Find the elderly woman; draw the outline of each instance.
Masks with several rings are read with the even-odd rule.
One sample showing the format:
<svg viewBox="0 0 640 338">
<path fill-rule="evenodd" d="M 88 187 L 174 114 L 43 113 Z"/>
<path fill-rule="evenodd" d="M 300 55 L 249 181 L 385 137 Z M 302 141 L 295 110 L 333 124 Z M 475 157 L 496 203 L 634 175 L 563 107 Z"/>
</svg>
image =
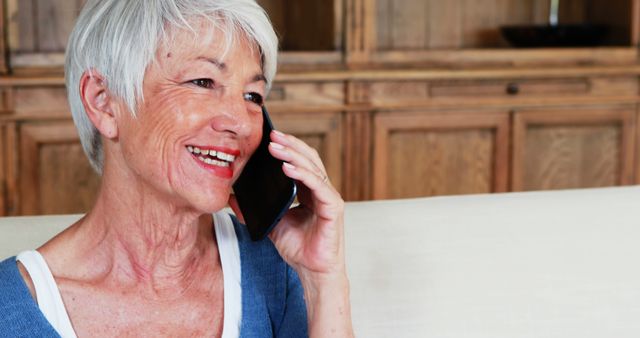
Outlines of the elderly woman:
<svg viewBox="0 0 640 338">
<path fill-rule="evenodd" d="M 276 71 L 277 38 L 264 11 L 252 0 L 88 0 L 79 17 L 68 46 L 66 76 L 71 109 L 84 148 L 93 166 L 103 178 L 95 205 L 82 219 L 35 251 L 24 252 L 0 264 L 0 336 L 121 337 L 125 336 L 290 337 L 352 337 L 348 284 L 343 250 L 343 200 L 327 180 L 325 169 L 315 151 L 291 135 L 273 131 L 269 150 L 273 156 L 285 162 L 283 172 L 298 183 L 300 205 L 288 212 L 267 239 L 252 243 L 244 226 L 221 209 L 230 204 L 241 218 L 230 190 L 261 138 L 262 124 L 261 108 Z M 196 147 L 216 154 L 216 161 L 204 161 L 192 153 Z"/>
</svg>

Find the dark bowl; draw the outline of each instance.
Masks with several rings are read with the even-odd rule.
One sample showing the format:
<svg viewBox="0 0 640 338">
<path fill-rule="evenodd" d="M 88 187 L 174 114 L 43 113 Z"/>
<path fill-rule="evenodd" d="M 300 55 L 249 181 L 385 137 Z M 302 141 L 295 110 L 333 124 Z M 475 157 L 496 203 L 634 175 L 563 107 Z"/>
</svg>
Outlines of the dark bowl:
<svg viewBox="0 0 640 338">
<path fill-rule="evenodd" d="M 608 33 L 608 27 L 604 25 L 584 24 L 565 24 L 561 25 L 532 25 L 510 26 L 502 26 L 500 30 L 505 39 L 514 47 L 580 47 L 597 46 L 601 44 Z"/>
</svg>

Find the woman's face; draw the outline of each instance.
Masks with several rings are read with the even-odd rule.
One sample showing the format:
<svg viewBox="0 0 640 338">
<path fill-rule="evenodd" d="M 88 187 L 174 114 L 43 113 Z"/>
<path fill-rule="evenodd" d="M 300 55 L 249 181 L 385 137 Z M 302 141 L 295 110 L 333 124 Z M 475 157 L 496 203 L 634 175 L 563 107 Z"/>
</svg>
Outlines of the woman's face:
<svg viewBox="0 0 640 338">
<path fill-rule="evenodd" d="M 120 114 L 119 137 L 125 163 L 144 185 L 170 198 L 177 207 L 185 206 L 204 213 L 218 210 L 226 205 L 233 183 L 259 143 L 262 131 L 261 103 L 265 93 L 265 79 L 263 75 L 258 48 L 250 44 L 246 38 L 237 36 L 232 44 L 225 44 L 224 34 L 217 30 L 212 32 L 209 24 L 197 21 L 195 27 L 200 27 L 196 38 L 192 32 L 180 30 L 173 31 L 172 43 L 165 46 L 161 43 L 154 63 L 149 66 L 145 74 L 143 89 L 144 100 L 139 106 L 137 117 L 133 118 L 128 114 Z"/>
</svg>

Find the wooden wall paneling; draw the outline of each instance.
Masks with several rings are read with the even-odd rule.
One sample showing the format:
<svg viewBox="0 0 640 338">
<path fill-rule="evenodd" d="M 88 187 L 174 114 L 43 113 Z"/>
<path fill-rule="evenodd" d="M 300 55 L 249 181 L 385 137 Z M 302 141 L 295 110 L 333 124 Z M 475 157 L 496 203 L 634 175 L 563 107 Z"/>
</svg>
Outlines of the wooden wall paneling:
<svg viewBox="0 0 640 338">
<path fill-rule="evenodd" d="M 6 44 L 6 36 L 5 32 L 6 26 L 5 11 L 4 4 L 0 1 L 0 74 L 5 74 L 8 72 L 6 56 L 7 47 Z"/>
<path fill-rule="evenodd" d="M 35 25 L 37 20 L 33 15 L 34 12 L 35 0 L 5 0 L 7 13 L 6 17 L 9 20 L 7 26 L 8 48 L 11 53 L 32 53 L 37 50 L 36 43 Z"/>
<path fill-rule="evenodd" d="M 462 25 L 462 41 L 460 47 L 467 48 L 495 47 L 499 46 L 502 40 L 499 33 L 497 16 L 501 9 L 498 5 L 499 0 L 484 0 L 480 1 L 464 0 L 462 19 L 460 22 Z"/>
<path fill-rule="evenodd" d="M 0 87 L 0 115 L 8 115 L 13 113 L 14 107 L 14 94 L 13 87 L 8 86 L 4 87 Z"/>
<path fill-rule="evenodd" d="M 349 82 L 347 85 L 347 101 L 350 106 L 358 108 L 347 111 L 345 119 L 344 149 L 345 155 L 344 174 L 346 178 L 344 182 L 344 199 L 350 201 L 367 200 L 371 198 L 371 184 L 370 186 L 372 171 L 371 165 L 372 153 L 372 140 L 371 136 L 372 130 L 372 108 L 370 104 L 370 82 Z"/>
<path fill-rule="evenodd" d="M 344 186 L 344 199 L 348 201 L 358 201 L 371 199 L 371 186 L 372 168 L 371 164 L 372 154 L 372 125 L 372 111 L 350 111 L 346 114 L 345 129 L 345 142 L 344 149 L 345 153 Z"/>
<path fill-rule="evenodd" d="M 4 123 L 0 122 L 0 216 L 6 216 L 7 212 L 7 208 L 6 203 L 7 197 L 6 166 L 7 162 L 6 159 L 5 148 L 7 143 L 5 133 L 6 135 Z"/>
<path fill-rule="evenodd" d="M 24 215 L 45 214 L 79 213 L 88 211 L 93 204 L 99 185 L 99 178 L 90 166 L 83 152 L 77 136 L 75 126 L 70 122 L 50 122 L 45 124 L 27 123 L 20 126 L 20 187 L 21 199 L 20 214 Z"/>
<path fill-rule="evenodd" d="M 67 98 L 66 88 L 62 85 L 56 86 L 40 85 L 42 86 L 17 86 L 13 88 L 14 114 L 17 116 L 29 116 L 30 118 L 36 116 L 49 116 L 71 117 L 70 110 Z"/>
<path fill-rule="evenodd" d="M 81 4 L 76 0 L 37 0 L 37 25 L 38 49 L 42 52 L 53 52 L 64 53 L 68 38 L 72 30 L 80 10 L 79 5 Z"/>
<path fill-rule="evenodd" d="M 4 123 L 4 134 L 3 145 L 0 146 L 4 146 L 5 172 L 5 215 L 16 215 L 20 204 L 19 198 L 18 179 L 18 151 L 17 130 L 17 126 L 15 122 Z"/>
<path fill-rule="evenodd" d="M 342 112 L 336 112 L 302 114 L 298 113 L 272 113 L 272 118 L 275 125 L 284 132 L 292 134 L 301 139 L 318 151 L 327 171 L 329 178 L 338 191 L 343 192 L 342 186 L 343 182 L 342 172 L 343 158 L 342 154 L 343 144 L 342 137 L 343 133 Z"/>
<path fill-rule="evenodd" d="M 595 187 L 632 184 L 633 180 L 633 167 L 635 135 L 635 108 L 628 106 L 612 105 L 608 107 L 574 107 L 563 109 L 554 108 L 526 111 L 517 111 L 514 116 L 512 170 L 512 187 L 514 191 Z"/>
<path fill-rule="evenodd" d="M 269 104 L 274 104 L 283 103 L 287 105 L 343 105 L 345 101 L 345 84 L 342 82 L 309 81 L 303 82 L 284 82 L 276 81 L 272 87 L 267 100 Z"/>
<path fill-rule="evenodd" d="M 428 20 L 425 20 L 429 26 L 428 47 L 433 49 L 454 48 L 459 48 L 462 44 L 462 28 L 461 24 L 462 18 L 462 3 L 459 1 L 429 1 L 429 13 Z"/>
<path fill-rule="evenodd" d="M 277 34 L 280 39 L 287 34 L 286 30 L 287 28 L 285 22 L 286 13 L 284 0 L 257 0 L 257 3 L 267 12 Z"/>
<path fill-rule="evenodd" d="M 509 116 L 507 112 L 484 113 L 456 112 L 444 112 L 440 114 L 429 114 L 413 112 L 385 112 L 374 115 L 373 199 L 400 198 L 454 194 L 500 192 L 508 191 L 508 158 Z"/>
<path fill-rule="evenodd" d="M 631 27 L 630 46 L 638 46 L 640 42 L 640 0 L 631 0 L 631 9 L 630 13 L 631 19 Z"/>
<path fill-rule="evenodd" d="M 361 64 L 368 62 L 370 58 L 370 54 L 375 48 L 377 38 L 376 37 L 376 0 L 345 0 L 345 24 L 344 28 L 346 61 L 348 67 L 357 67 Z"/>
</svg>

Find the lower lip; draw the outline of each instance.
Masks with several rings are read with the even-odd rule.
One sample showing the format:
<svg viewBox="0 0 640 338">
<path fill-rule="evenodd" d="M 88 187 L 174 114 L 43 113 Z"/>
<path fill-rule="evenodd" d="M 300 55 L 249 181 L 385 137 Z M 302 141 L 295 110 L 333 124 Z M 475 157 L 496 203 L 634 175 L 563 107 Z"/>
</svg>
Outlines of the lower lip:
<svg viewBox="0 0 640 338">
<path fill-rule="evenodd" d="M 233 177 L 233 164 L 230 164 L 229 167 L 222 167 L 215 165 L 208 164 L 198 159 L 195 155 L 190 153 L 192 157 L 200 166 L 208 171 L 213 173 L 217 176 L 222 178 L 229 179 Z"/>
</svg>

